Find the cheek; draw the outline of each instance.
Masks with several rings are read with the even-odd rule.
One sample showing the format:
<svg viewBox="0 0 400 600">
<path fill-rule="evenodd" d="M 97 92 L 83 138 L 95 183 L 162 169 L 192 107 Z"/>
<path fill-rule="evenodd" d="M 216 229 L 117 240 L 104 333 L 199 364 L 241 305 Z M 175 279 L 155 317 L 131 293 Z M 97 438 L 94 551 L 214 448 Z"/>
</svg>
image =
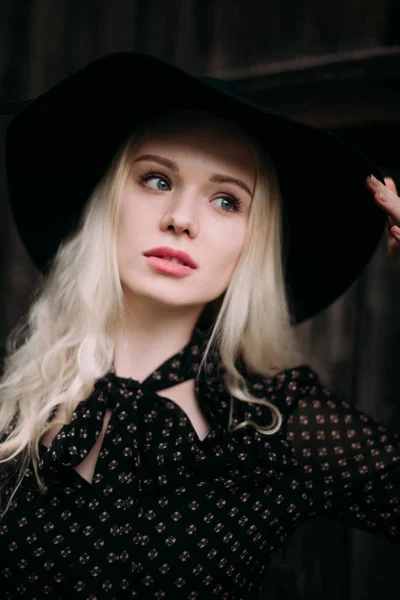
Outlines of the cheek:
<svg viewBox="0 0 400 600">
<path fill-rule="evenodd" d="M 130 262 L 134 253 L 133 251 L 138 244 L 138 234 L 136 225 L 129 217 L 126 213 L 126 211 L 121 211 L 117 234 L 117 258 L 120 269 L 125 267 L 130 268 Z"/>
<path fill-rule="evenodd" d="M 125 249 L 130 248 L 140 243 L 140 235 L 145 230 L 146 224 L 146 215 L 141 214 L 141 205 L 137 202 L 134 204 L 130 196 L 123 198 L 120 211 L 117 235 L 117 244 L 119 251 L 124 252 Z"/>
<path fill-rule="evenodd" d="M 214 275 L 219 276 L 221 281 L 221 272 L 223 274 L 222 277 L 225 281 L 225 284 L 229 282 L 240 258 L 243 245 L 243 240 L 240 238 L 235 238 L 229 242 L 220 242 L 218 249 L 212 255 L 212 259 L 214 263 L 216 273 Z"/>
</svg>

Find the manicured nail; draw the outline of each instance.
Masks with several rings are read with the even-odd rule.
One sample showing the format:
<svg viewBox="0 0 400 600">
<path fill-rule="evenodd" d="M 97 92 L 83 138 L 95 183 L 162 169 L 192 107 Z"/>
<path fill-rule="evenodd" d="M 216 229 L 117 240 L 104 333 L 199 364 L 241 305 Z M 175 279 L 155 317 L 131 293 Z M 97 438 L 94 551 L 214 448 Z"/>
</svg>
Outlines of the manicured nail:
<svg viewBox="0 0 400 600">
<path fill-rule="evenodd" d="M 384 194 L 381 192 L 379 194 L 379 198 L 380 198 L 382 202 L 388 202 L 388 197 Z"/>
</svg>

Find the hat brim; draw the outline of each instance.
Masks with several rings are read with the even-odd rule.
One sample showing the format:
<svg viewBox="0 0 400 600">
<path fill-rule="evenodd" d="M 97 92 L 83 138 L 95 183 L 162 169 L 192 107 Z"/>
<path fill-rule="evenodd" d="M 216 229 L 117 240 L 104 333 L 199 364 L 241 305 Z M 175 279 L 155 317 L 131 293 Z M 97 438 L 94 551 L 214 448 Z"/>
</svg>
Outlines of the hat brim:
<svg viewBox="0 0 400 600">
<path fill-rule="evenodd" d="M 231 84 L 208 78 L 195 77 L 155 57 L 134 52 L 120 52 L 100 58 L 63 80 L 26 106 L 9 124 L 6 141 L 7 179 L 11 209 L 19 235 L 34 263 L 44 272 L 63 238 L 76 226 L 80 213 L 92 190 L 106 171 L 119 148 L 143 117 L 172 108 L 198 108 L 218 113 L 235 120 L 258 137 L 273 161 L 282 191 L 284 234 L 284 260 L 289 299 L 294 323 L 308 319 L 335 301 L 358 277 L 373 254 L 381 238 L 386 218 L 365 186 L 365 179 L 371 173 L 384 182 L 378 167 L 356 149 L 331 133 L 293 120 L 254 102 L 236 92 Z"/>
</svg>

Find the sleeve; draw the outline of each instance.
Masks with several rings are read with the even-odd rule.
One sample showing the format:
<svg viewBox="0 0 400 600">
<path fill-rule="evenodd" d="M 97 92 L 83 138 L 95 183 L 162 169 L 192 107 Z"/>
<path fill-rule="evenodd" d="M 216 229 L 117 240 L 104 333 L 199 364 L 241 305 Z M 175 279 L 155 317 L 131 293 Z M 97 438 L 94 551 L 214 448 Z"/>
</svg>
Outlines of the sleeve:
<svg viewBox="0 0 400 600">
<path fill-rule="evenodd" d="M 296 394 L 298 399 L 288 417 L 287 426 L 287 438 L 310 483 L 319 487 L 321 501 L 316 512 L 319 516 L 331 518 L 374 534 L 400 546 L 400 435 L 375 421 L 365 413 L 353 406 L 326 386 L 321 385 L 316 374 L 310 369 L 308 375 L 309 382 L 299 387 Z"/>
</svg>

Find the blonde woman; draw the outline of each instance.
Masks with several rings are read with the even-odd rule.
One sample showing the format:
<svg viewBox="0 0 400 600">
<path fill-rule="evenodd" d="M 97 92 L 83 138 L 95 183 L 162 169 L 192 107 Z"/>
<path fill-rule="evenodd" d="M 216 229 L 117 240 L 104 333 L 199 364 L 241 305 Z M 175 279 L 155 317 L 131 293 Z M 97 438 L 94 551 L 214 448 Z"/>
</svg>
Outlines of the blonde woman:
<svg viewBox="0 0 400 600">
<path fill-rule="evenodd" d="M 25 106 L 13 119 L 7 133 L 7 172 L 11 210 L 22 241 L 44 276 L 25 319 L 7 341 L 0 390 L 1 475 L 0 574 L 2 598 L 112 599 L 129 598 L 257 598 L 269 560 L 301 522 L 318 515 L 338 519 L 399 544 L 399 518 L 395 502 L 400 493 L 399 438 L 322 385 L 297 348 L 292 326 L 330 304 L 354 281 L 371 256 L 381 236 L 387 207 L 398 198 L 393 191 L 386 204 L 378 195 L 387 189 L 377 168 L 369 160 L 334 136 L 298 123 L 251 103 L 222 81 L 194 77 L 153 57 L 127 52 L 101 57 Z M 354 228 L 367 232 L 354 252 Z M 339 246 L 324 241 L 334 234 Z"/>
</svg>

